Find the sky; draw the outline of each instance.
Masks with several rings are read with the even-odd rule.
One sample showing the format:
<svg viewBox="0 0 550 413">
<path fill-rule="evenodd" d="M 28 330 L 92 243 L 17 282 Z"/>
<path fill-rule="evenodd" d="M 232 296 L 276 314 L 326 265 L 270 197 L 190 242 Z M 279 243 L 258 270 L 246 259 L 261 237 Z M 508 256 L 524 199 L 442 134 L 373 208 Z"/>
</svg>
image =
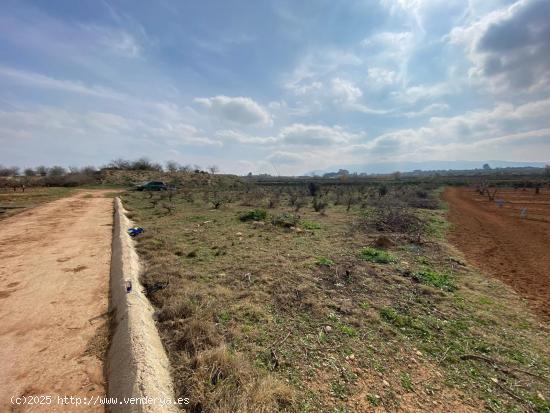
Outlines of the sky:
<svg viewBox="0 0 550 413">
<path fill-rule="evenodd" d="M 42 164 L 69 166 L 102 165 L 116 158 L 134 159 L 144 156 L 161 163 L 169 160 L 204 167 L 216 165 L 225 173 L 303 174 L 313 170 L 328 170 L 339 165 L 368 165 L 383 162 L 406 162 L 469 160 L 550 161 L 550 0 L 250 0 L 179 1 L 175 0 L 79 0 L 19 1 L 3 0 L 0 5 L 0 164 L 24 167 Z"/>
</svg>

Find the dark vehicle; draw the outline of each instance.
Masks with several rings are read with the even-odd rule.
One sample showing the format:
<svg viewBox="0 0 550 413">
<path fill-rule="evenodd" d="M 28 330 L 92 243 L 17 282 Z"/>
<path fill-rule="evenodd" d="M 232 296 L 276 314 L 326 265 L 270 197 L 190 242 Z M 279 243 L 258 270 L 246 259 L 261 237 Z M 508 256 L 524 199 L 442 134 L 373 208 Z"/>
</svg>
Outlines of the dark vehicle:
<svg viewBox="0 0 550 413">
<path fill-rule="evenodd" d="M 137 186 L 136 189 L 138 191 L 163 191 L 168 190 L 168 189 L 167 185 L 163 182 L 159 181 L 150 181 Z"/>
</svg>

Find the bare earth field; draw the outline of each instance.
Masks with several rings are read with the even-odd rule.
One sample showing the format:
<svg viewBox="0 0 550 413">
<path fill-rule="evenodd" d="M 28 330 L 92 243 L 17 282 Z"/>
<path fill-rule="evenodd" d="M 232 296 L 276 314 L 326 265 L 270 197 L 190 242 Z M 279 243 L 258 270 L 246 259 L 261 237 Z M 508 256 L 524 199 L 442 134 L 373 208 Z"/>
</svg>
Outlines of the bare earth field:
<svg viewBox="0 0 550 413">
<path fill-rule="evenodd" d="M 10 404 L 10 396 L 33 395 L 92 396 L 105 394 L 102 357 L 106 342 L 106 327 L 112 222 L 112 198 L 106 196 L 105 191 L 79 191 L 74 195 L 39 206 L 3 220 L 0 236 L 0 349 L 0 412 L 49 411 L 74 411 L 75 407 L 57 405 L 57 399 L 49 406 L 15 406 Z M 102 406 L 86 408 L 79 407 L 78 411 L 103 411 Z"/>
<path fill-rule="evenodd" d="M 527 191 L 508 189 L 498 191 L 495 199 L 502 199 L 506 202 L 502 208 L 472 189 L 460 188 L 448 188 L 443 196 L 450 206 L 449 218 L 454 227 L 449 240 L 464 253 L 467 259 L 485 272 L 505 282 L 523 297 L 527 299 L 531 307 L 544 318 L 550 319 L 550 192 L 544 189 L 537 196 L 532 188 Z M 527 208 L 527 218 L 520 218 L 521 208 Z"/>
</svg>

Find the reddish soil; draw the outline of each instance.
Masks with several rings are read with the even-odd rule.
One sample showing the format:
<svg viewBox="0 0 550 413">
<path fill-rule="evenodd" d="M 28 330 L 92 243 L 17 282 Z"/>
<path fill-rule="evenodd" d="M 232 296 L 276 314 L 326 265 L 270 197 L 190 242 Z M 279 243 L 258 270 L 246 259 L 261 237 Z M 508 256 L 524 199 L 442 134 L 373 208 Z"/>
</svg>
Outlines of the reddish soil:
<svg viewBox="0 0 550 413">
<path fill-rule="evenodd" d="M 510 189 L 499 190 L 495 198 L 505 200 L 504 207 L 499 207 L 495 201 L 490 202 L 486 196 L 481 196 L 474 189 L 460 188 L 447 188 L 443 194 L 443 198 L 450 206 L 449 219 L 453 225 L 449 238 L 450 242 L 463 252 L 466 258 L 484 272 L 503 281 L 512 287 L 518 294 L 526 299 L 535 312 L 545 319 L 550 319 L 550 191 L 544 188 L 538 196 L 533 189 L 526 191 Z M 520 217 L 521 208 L 527 208 L 527 214 L 525 218 Z"/>
<path fill-rule="evenodd" d="M 112 198 L 106 197 L 104 191 L 87 191 L 42 205 L 3 220 L 0 235 L 0 366 L 0 412 L 103 412 L 104 406 L 84 406 L 58 405 L 57 396 L 76 396 L 80 397 L 101 396 L 105 394 L 102 357 L 107 338 L 106 323 L 107 317 L 112 225 Z M 16 405 L 11 403 L 11 397 L 29 396 L 44 395 L 52 396 L 52 405 Z"/>
</svg>

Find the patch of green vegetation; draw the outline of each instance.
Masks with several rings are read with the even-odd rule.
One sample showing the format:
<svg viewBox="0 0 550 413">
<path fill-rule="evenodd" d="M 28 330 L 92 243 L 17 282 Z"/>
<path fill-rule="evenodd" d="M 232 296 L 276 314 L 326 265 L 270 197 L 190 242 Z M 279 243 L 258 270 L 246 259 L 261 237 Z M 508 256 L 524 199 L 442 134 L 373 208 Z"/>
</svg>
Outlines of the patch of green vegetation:
<svg viewBox="0 0 550 413">
<path fill-rule="evenodd" d="M 266 219 L 267 217 L 267 211 L 263 209 L 255 209 L 240 215 L 239 219 L 244 222 L 252 220 L 253 221 L 262 221 Z"/>
<path fill-rule="evenodd" d="M 380 396 L 379 396 L 375 394 L 369 394 L 371 393 L 367 394 L 367 399 L 372 406 L 377 406 L 380 404 L 381 400 Z"/>
<path fill-rule="evenodd" d="M 358 334 L 358 330 L 353 327 L 343 324 L 339 323 L 337 326 L 340 331 L 344 334 L 349 337 L 356 337 Z"/>
<path fill-rule="evenodd" d="M 493 300 L 488 297 L 484 296 L 481 296 L 478 301 L 480 304 L 487 305 L 491 305 L 495 302 Z"/>
<path fill-rule="evenodd" d="M 271 223 L 275 226 L 279 226 L 285 228 L 289 228 L 297 226 L 299 219 L 296 215 L 288 213 L 283 213 L 272 217 Z"/>
<path fill-rule="evenodd" d="M 346 384 L 339 381 L 333 381 L 331 384 L 331 394 L 335 397 L 343 400 L 348 393 L 348 390 Z"/>
<path fill-rule="evenodd" d="M 326 257 L 318 257 L 316 263 L 316 264 L 320 266 L 324 266 L 331 267 L 333 264 L 334 266 L 334 261 Z"/>
<path fill-rule="evenodd" d="M 409 316 L 401 314 L 393 308 L 389 307 L 386 307 L 379 310 L 380 317 L 385 321 L 390 323 L 398 327 L 412 327 L 412 320 Z"/>
<path fill-rule="evenodd" d="M 424 231 L 425 231 L 426 235 L 431 236 L 437 239 L 444 239 L 447 233 L 451 227 L 450 223 L 441 215 L 441 211 L 423 211 L 421 214 L 426 223 Z"/>
<path fill-rule="evenodd" d="M 320 224 L 313 221 L 302 220 L 301 222 L 300 220 L 300 226 L 305 229 L 310 230 L 322 229 Z"/>
<path fill-rule="evenodd" d="M 365 300 L 360 303 L 360 307 L 366 310 L 370 308 L 371 306 L 372 305 L 368 302 L 370 301 Z"/>
<path fill-rule="evenodd" d="M 414 272 L 412 276 L 420 282 L 427 285 L 430 285 L 439 289 L 451 292 L 456 290 L 457 286 L 455 282 L 449 274 L 438 272 L 427 268 L 419 271 Z"/>
<path fill-rule="evenodd" d="M 377 249 L 373 247 L 366 247 L 361 250 L 360 254 L 360 258 L 367 261 L 378 263 L 388 264 L 389 263 L 393 263 L 397 261 L 395 257 L 391 254 L 385 251 Z"/>
<path fill-rule="evenodd" d="M 408 391 L 412 391 L 413 390 L 413 386 L 411 378 L 409 374 L 404 372 L 405 373 L 402 373 L 400 378 L 401 384 L 402 388 Z"/>
<path fill-rule="evenodd" d="M 226 310 L 219 313 L 218 316 L 219 321 L 225 324 L 231 320 L 231 316 L 229 312 Z"/>
</svg>

